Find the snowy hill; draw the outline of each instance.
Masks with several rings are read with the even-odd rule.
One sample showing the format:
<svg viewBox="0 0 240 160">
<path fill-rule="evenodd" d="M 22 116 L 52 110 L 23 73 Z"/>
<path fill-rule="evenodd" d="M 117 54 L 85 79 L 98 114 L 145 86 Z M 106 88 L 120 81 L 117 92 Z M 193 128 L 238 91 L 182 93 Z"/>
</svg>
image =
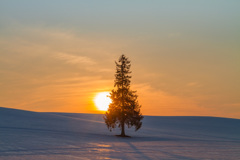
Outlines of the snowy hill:
<svg viewBox="0 0 240 160">
<path fill-rule="evenodd" d="M 127 129 L 125 133 L 133 137 L 129 138 L 124 138 L 113 136 L 121 132 L 117 129 L 113 132 L 108 131 L 102 119 L 103 115 L 91 114 L 49 113 L 42 113 L 25 111 L 0 107 L 0 160 L 20 160 L 18 159 L 30 160 L 34 159 L 41 160 L 45 159 L 49 160 L 100 159 L 179 159 L 189 160 L 202 159 L 222 159 L 233 160 L 240 159 L 240 120 L 236 119 L 205 117 L 162 117 L 146 116 L 144 119 L 142 129 L 135 133 L 133 129 Z"/>
</svg>

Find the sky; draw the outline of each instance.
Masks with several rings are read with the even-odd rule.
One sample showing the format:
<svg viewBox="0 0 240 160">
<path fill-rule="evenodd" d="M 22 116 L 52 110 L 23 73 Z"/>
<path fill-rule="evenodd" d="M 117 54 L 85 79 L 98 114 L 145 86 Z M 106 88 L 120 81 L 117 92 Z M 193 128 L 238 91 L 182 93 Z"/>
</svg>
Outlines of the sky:
<svg viewBox="0 0 240 160">
<path fill-rule="evenodd" d="M 240 0 L 201 0 L 197 1 L 187 0 L 130 0 L 113 1 L 107 0 L 95 0 L 89 1 L 67 0 L 38 1 L 32 0 L 0 0 L 0 106 L 42 112 L 65 112 L 88 113 L 99 113 L 94 103 L 94 98 L 98 93 L 111 91 L 114 87 L 115 61 L 124 53 L 131 61 L 132 78 L 131 89 L 136 90 L 143 115 L 168 116 L 212 116 L 234 118 L 240 118 L 240 31 Z"/>
</svg>

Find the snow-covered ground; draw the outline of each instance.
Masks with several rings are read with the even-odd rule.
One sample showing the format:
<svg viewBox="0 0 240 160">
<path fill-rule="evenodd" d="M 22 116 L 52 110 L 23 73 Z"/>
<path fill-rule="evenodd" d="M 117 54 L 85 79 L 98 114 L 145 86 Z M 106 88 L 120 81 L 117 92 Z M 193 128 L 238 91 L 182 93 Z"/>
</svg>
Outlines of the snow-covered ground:
<svg viewBox="0 0 240 160">
<path fill-rule="evenodd" d="M 153 159 L 170 160 L 174 159 L 195 160 L 197 159 L 236 160 L 240 159 L 240 119 L 235 119 L 204 117 L 159 117 L 145 116 L 142 127 L 137 133 L 132 129 L 127 129 L 126 132 L 132 138 L 122 138 L 113 135 L 120 134 L 119 129 L 112 132 L 108 131 L 102 119 L 102 115 L 90 114 L 47 113 L 31 112 L 5 108 L 0 107 L 0 160 L 58 160 L 101 159 Z"/>
</svg>

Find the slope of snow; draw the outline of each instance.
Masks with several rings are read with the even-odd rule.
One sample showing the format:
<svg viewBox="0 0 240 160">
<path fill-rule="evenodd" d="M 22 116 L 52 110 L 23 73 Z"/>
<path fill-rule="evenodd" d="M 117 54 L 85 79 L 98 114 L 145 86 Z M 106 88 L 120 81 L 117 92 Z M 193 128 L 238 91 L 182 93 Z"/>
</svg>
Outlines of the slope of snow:
<svg viewBox="0 0 240 160">
<path fill-rule="evenodd" d="M 104 115 L 90 114 L 51 113 L 42 113 L 25 111 L 0 107 L 0 160 L 30 160 L 34 159 L 43 160 L 55 160 L 100 159 L 164 159 L 168 160 L 177 159 L 191 160 L 202 159 L 219 159 L 233 160 L 240 159 L 240 120 L 236 119 L 205 117 L 163 117 L 145 116 L 142 127 L 137 133 L 132 129 L 127 129 L 126 132 L 132 138 L 124 138 L 113 136 L 121 132 L 117 129 L 112 132 L 108 131 L 102 117 Z"/>
</svg>

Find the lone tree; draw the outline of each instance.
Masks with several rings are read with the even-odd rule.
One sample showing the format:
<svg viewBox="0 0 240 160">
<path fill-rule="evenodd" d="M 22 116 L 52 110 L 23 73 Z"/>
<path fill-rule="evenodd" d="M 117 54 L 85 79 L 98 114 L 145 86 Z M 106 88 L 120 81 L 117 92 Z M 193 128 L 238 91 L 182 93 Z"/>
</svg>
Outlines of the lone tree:
<svg viewBox="0 0 240 160">
<path fill-rule="evenodd" d="M 128 59 L 125 55 L 121 55 L 118 62 L 114 62 L 116 63 L 116 69 L 114 85 L 115 89 L 111 90 L 110 97 L 112 101 L 110 105 L 109 106 L 108 111 L 105 113 L 104 118 L 106 124 L 109 130 L 112 131 L 112 129 L 116 128 L 116 126 L 120 128 L 121 130 L 121 135 L 119 136 L 126 137 L 125 132 L 125 123 L 130 129 L 130 127 L 135 126 L 135 131 L 136 131 L 141 128 L 142 124 L 141 120 L 144 118 L 140 112 L 141 104 L 140 106 L 137 100 L 137 98 L 136 91 L 132 91 L 130 88 L 130 80 L 131 78 L 130 73 L 131 73 L 130 69 L 131 65 L 129 60 Z"/>
</svg>

